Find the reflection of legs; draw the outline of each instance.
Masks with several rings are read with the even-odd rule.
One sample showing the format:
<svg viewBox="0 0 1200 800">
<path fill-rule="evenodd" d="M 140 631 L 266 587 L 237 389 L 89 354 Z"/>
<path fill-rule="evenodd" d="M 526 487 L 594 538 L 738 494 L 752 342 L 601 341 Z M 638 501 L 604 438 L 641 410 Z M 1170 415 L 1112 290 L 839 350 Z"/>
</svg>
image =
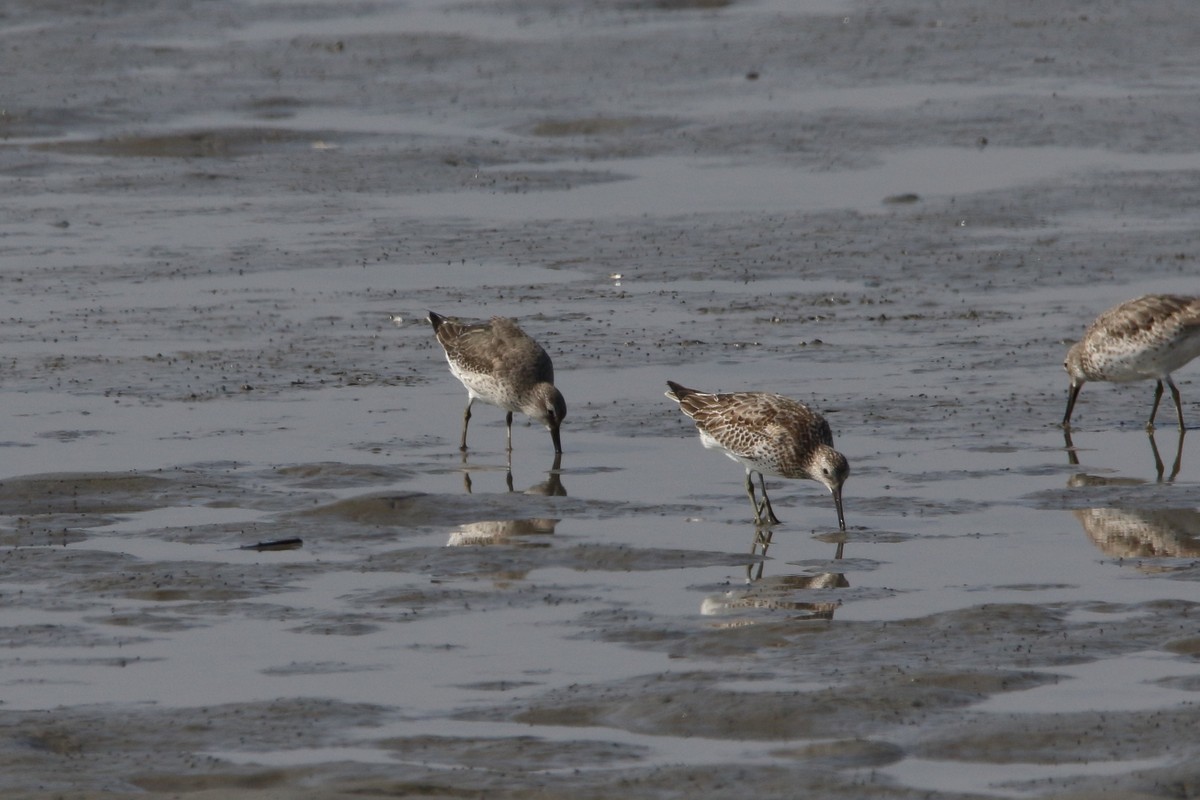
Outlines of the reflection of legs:
<svg viewBox="0 0 1200 800">
<path fill-rule="evenodd" d="M 763 572 L 767 552 L 772 540 L 773 530 L 764 531 L 756 526 L 752 542 L 751 555 L 756 555 L 761 547 L 762 560 L 747 565 L 747 581 L 752 582 L 761 579 Z"/>
<path fill-rule="evenodd" d="M 472 491 L 472 482 L 469 471 L 467 467 L 468 461 L 468 457 L 466 452 L 464 449 L 461 454 L 461 462 L 463 466 L 463 479 L 465 490 L 469 495 Z"/>
<path fill-rule="evenodd" d="M 1156 481 L 1161 482 L 1163 478 L 1165 467 L 1160 455 L 1153 429 L 1148 429 L 1148 435 L 1156 470 Z"/>
<path fill-rule="evenodd" d="M 1068 455 L 1069 465 L 1078 466 L 1079 462 L 1077 452 L 1073 443 L 1069 428 L 1065 428 L 1064 433 L 1065 447 Z"/>
<path fill-rule="evenodd" d="M 467 444 L 466 444 L 468 424 L 471 417 L 471 407 L 473 403 L 473 397 L 470 397 L 464 413 L 462 434 L 460 446 L 460 450 L 465 451 L 467 450 Z"/>
<path fill-rule="evenodd" d="M 1177 476 L 1181 468 L 1182 461 L 1183 441 L 1187 430 L 1181 429 L 1179 435 L 1175 457 L 1171 473 L 1165 480 L 1172 483 Z M 1153 431 L 1150 431 L 1148 436 L 1154 459 L 1158 482 L 1162 482 L 1164 478 L 1165 466 L 1160 454 Z"/>
<path fill-rule="evenodd" d="M 1169 480 L 1173 481 L 1181 469 L 1184 438 L 1187 430 L 1181 427 L 1178 440 L 1176 457 Z"/>
</svg>

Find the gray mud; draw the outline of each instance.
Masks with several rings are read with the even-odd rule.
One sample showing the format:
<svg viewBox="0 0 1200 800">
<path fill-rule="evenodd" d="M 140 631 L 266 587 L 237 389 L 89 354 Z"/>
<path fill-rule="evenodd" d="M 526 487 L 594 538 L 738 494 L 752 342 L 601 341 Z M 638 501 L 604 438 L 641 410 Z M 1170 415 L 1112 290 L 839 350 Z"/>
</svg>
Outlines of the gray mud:
<svg viewBox="0 0 1200 800">
<path fill-rule="evenodd" d="M 0 442 L 0 793 L 5 797 L 771 797 L 1198 797 L 1200 509 L 1192 447 L 1166 417 L 1146 436 L 1151 386 L 1088 385 L 1064 440 L 1062 353 L 1099 310 L 1146 291 L 1197 292 L 1196 208 L 1200 202 L 1200 15 L 1192 3 L 607 2 L 9 3 L 1 13 L 0 390 L 4 411 Z M 822 409 L 851 465 L 844 534 L 815 484 L 771 482 L 779 525 L 767 541 L 753 528 L 738 466 L 702 449 L 690 424 L 662 394 L 668 378 L 705 389 L 771 388 Z M 559 462 L 544 431 L 519 422 L 509 462 L 501 412 L 477 405 L 466 457 L 456 450 L 465 399 L 423 320 L 426 309 L 468 317 L 513 315 L 550 350 L 569 410 Z M 1187 369 L 1178 374 L 1188 421 L 1200 420 L 1200 392 Z"/>
</svg>

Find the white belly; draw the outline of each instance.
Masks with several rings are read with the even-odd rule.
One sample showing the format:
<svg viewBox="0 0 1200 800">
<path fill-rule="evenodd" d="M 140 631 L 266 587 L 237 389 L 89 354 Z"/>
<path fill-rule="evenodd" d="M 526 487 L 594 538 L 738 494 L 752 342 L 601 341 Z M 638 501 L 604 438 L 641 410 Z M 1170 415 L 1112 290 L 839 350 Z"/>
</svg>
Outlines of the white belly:
<svg viewBox="0 0 1200 800">
<path fill-rule="evenodd" d="M 751 456 L 735 453 L 726 448 L 704 430 L 699 430 L 703 447 L 715 450 L 724 454 L 729 458 L 737 462 L 750 471 L 755 471 L 769 475 L 781 476 L 774 465 L 768 461 L 757 459 Z"/>
<path fill-rule="evenodd" d="M 510 386 L 489 374 L 464 370 L 459 368 L 453 361 L 449 361 L 451 372 L 466 388 L 471 398 L 499 407 L 508 411 L 519 411 L 516 395 L 511 390 Z"/>
</svg>

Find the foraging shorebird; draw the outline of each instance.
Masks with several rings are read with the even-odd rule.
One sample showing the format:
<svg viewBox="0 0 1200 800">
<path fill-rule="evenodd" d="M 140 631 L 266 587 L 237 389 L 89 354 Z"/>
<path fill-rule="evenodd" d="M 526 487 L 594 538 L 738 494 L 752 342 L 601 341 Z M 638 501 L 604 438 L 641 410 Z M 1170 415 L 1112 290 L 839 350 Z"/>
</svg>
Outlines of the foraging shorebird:
<svg viewBox="0 0 1200 800">
<path fill-rule="evenodd" d="M 1068 428 L 1075 403 L 1083 384 L 1088 381 L 1127 382 L 1156 379 L 1156 387 L 1152 409 L 1146 428 L 1152 429 L 1165 384 L 1170 388 L 1181 430 L 1185 429 L 1180 393 L 1170 375 L 1200 354 L 1200 297 L 1175 295 L 1146 295 L 1118 305 L 1102 313 L 1067 352 L 1064 367 L 1070 377 L 1070 389 L 1062 426 Z"/>
<path fill-rule="evenodd" d="M 545 425 L 551 434 L 556 453 L 561 453 L 560 426 L 566 414 L 565 400 L 554 384 L 553 364 L 548 354 L 510 318 L 494 317 L 488 322 L 470 325 L 429 311 L 428 317 L 438 341 L 443 348 L 452 373 L 468 390 L 469 398 L 464 414 L 460 450 L 467 450 L 466 439 L 472 404 L 477 399 L 506 410 L 507 450 L 512 453 L 511 428 L 514 411 L 519 411 Z"/>
<path fill-rule="evenodd" d="M 763 474 L 796 479 L 805 478 L 818 481 L 831 491 L 835 503 L 840 530 L 845 530 L 841 488 L 849 474 L 849 466 L 845 457 L 833 448 L 831 428 L 823 417 L 803 404 L 777 394 L 758 392 L 741 392 L 721 394 L 704 393 L 668 380 L 670 391 L 665 396 L 679 403 L 681 410 L 696 423 L 703 446 L 722 452 L 746 468 L 746 490 L 753 507 L 756 524 L 779 524 L 767 495 Z M 763 501 L 756 500 L 752 478 L 756 471 L 758 475 Z"/>
</svg>

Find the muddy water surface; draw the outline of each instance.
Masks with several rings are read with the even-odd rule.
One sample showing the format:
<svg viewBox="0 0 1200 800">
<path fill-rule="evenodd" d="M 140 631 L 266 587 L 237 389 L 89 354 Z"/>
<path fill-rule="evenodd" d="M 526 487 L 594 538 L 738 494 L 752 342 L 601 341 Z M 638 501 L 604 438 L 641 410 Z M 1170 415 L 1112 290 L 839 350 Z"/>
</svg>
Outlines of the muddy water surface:
<svg viewBox="0 0 1200 800">
<path fill-rule="evenodd" d="M 1196 795 L 1200 506 L 1196 458 L 1167 411 L 1153 437 L 1143 429 L 1153 387 L 1088 385 L 1065 440 L 1063 352 L 1098 311 L 1144 291 L 1196 292 L 1198 15 L 1188 2 L 1129 7 L 976 3 L 190 3 L 185 1 L 60 9 L 19 2 L 0 21 L 7 98 L 0 119 L 0 386 L 5 424 L 0 436 L 0 792 L 7 796 L 488 797 L 1175 797 Z M 842 534 L 830 498 L 813 483 L 771 482 L 782 523 L 766 539 L 753 527 L 738 465 L 702 449 L 691 425 L 662 394 L 667 378 L 706 389 L 771 388 L 821 408 L 852 465 Z M 544 430 L 518 422 L 508 462 L 502 412 L 477 405 L 466 457 L 456 450 L 466 392 L 452 378 L 423 318 L 426 309 L 469 317 L 512 314 L 550 350 L 569 409 L 559 461 Z M 1200 418 L 1200 392 L 1185 369 L 1178 376 L 1189 422 Z"/>
</svg>

